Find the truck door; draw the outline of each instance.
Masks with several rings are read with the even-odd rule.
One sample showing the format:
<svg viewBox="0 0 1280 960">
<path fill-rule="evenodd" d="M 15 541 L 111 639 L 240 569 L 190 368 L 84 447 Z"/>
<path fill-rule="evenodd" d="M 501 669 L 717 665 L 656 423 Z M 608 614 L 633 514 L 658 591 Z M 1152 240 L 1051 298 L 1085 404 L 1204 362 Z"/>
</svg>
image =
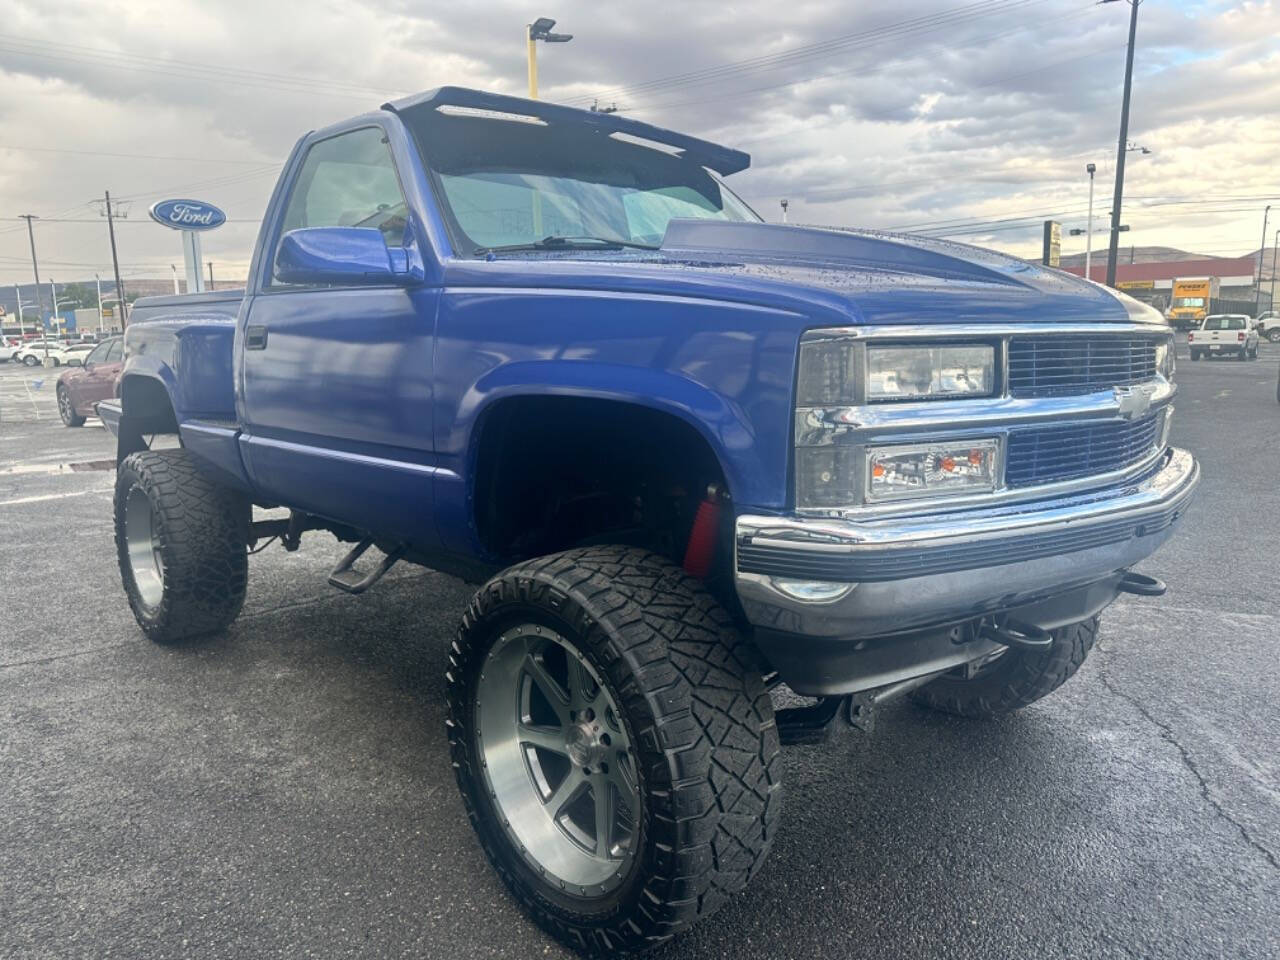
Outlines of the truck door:
<svg viewBox="0 0 1280 960">
<path fill-rule="evenodd" d="M 369 125 L 348 130 L 309 145 L 283 198 L 284 212 L 274 236 L 264 234 L 262 257 L 271 259 L 259 291 L 246 306 L 238 341 L 241 376 L 242 447 L 248 469 L 260 492 L 276 501 L 372 532 L 429 546 L 437 540 L 433 517 L 432 387 L 434 327 L 439 291 L 425 286 L 374 286 L 288 285 L 277 280 L 274 261 L 282 234 L 301 227 L 368 226 L 379 228 L 389 246 L 404 246 L 408 209 L 394 159 L 381 126 Z"/>
</svg>

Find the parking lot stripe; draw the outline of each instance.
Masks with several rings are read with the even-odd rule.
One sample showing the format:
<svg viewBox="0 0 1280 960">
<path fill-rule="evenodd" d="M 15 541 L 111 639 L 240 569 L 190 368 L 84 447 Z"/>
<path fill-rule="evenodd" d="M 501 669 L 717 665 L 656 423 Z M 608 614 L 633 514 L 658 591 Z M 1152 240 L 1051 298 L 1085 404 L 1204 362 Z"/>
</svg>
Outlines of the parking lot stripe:
<svg viewBox="0 0 1280 960">
<path fill-rule="evenodd" d="M 88 494 L 110 492 L 110 488 L 98 488 L 87 490 L 64 493 L 32 496 L 3 501 L 0 501 L 0 506 L 18 505 L 81 496 Z"/>
</svg>

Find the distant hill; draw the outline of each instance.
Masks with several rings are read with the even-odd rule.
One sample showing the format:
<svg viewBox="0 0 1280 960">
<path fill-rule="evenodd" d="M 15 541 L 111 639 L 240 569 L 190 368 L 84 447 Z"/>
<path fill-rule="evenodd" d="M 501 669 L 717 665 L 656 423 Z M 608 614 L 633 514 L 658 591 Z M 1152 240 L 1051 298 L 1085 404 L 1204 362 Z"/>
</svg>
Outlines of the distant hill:
<svg viewBox="0 0 1280 960">
<path fill-rule="evenodd" d="M 1159 246 L 1132 247 L 1121 245 L 1118 251 L 1118 264 L 1166 262 L 1186 260 L 1230 259 L 1186 251 L 1178 248 Z M 1263 260 L 1262 273 L 1264 284 L 1271 276 L 1273 258 L 1276 253 L 1275 248 L 1263 248 L 1262 253 Z M 1083 268 L 1086 255 L 1080 252 L 1061 256 L 1061 266 Z M 1095 267 L 1107 261 L 1105 245 L 1101 250 L 1095 249 L 1093 253 L 1093 263 Z M 1258 250 L 1242 255 L 1256 262 L 1258 257 Z"/>
<path fill-rule="evenodd" d="M 1118 251 L 1118 263 L 1129 263 L 1169 262 L 1183 260 L 1208 259 L 1203 255 L 1171 247 L 1155 246 L 1133 247 L 1122 244 Z M 1072 254 L 1060 257 L 1063 266 L 1083 267 L 1085 260 L 1085 253 Z M 1096 264 L 1107 262 L 1105 241 L 1100 249 L 1094 248 L 1092 261 Z"/>
</svg>

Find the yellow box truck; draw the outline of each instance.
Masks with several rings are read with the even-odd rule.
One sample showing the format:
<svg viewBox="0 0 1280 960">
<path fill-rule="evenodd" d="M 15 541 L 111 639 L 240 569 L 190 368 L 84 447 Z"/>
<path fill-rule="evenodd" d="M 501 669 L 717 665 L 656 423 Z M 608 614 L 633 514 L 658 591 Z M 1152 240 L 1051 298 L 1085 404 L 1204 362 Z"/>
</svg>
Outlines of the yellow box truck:
<svg viewBox="0 0 1280 960">
<path fill-rule="evenodd" d="M 1212 303 L 1219 298 L 1220 290 L 1220 281 L 1218 277 L 1179 278 L 1173 281 L 1169 308 L 1165 316 L 1176 329 L 1183 330 L 1198 328 L 1207 315 L 1212 311 Z"/>
</svg>

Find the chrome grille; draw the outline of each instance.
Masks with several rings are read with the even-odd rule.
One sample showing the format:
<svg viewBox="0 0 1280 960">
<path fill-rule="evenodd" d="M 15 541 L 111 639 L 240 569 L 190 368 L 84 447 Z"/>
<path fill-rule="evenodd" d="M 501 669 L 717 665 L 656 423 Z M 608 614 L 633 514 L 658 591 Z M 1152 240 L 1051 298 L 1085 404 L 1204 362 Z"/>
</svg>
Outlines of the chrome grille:
<svg viewBox="0 0 1280 960">
<path fill-rule="evenodd" d="M 1086 394 L 1152 380 L 1156 373 L 1156 350 L 1159 339 L 1150 337 L 1097 336 L 1017 336 L 1009 340 L 1008 387 L 1013 397 L 1048 397 Z"/>
<path fill-rule="evenodd" d="M 1013 488 L 1071 480 L 1123 469 L 1139 462 L 1154 453 L 1165 411 L 1161 410 L 1136 421 L 1114 421 L 1094 424 L 1023 429 L 1011 432 L 1008 439 L 1005 476 L 1006 486 Z"/>
</svg>

